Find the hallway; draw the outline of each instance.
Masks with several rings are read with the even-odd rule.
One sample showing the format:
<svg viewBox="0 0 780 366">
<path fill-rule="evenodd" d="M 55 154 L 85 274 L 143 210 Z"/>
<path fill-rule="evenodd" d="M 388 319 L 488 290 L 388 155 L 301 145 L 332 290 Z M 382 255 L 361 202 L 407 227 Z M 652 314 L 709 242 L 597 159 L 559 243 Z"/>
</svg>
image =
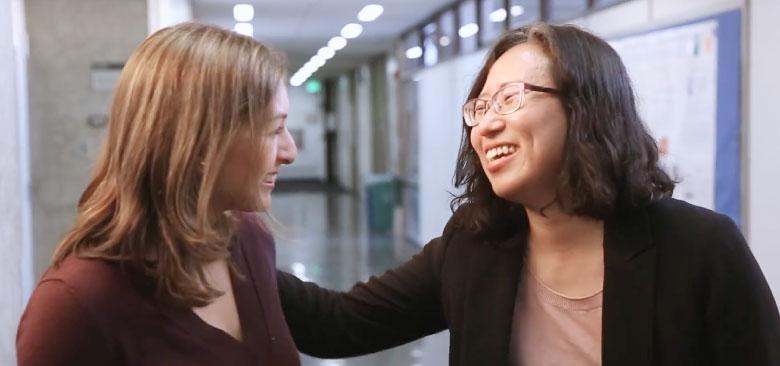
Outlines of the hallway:
<svg viewBox="0 0 780 366">
<path fill-rule="evenodd" d="M 276 235 L 277 268 L 292 273 L 305 280 L 315 282 L 328 289 L 347 290 L 356 282 L 366 280 L 372 275 L 378 275 L 411 257 L 419 248 L 403 239 L 399 233 L 378 234 L 369 232 L 366 217 L 366 208 L 355 195 L 321 185 L 280 182 L 273 196 L 272 214 L 283 227 Z M 448 352 L 448 333 L 444 332 L 386 351 L 360 357 L 341 360 L 322 360 L 302 355 L 302 365 L 307 366 L 423 366 L 447 365 Z"/>
</svg>

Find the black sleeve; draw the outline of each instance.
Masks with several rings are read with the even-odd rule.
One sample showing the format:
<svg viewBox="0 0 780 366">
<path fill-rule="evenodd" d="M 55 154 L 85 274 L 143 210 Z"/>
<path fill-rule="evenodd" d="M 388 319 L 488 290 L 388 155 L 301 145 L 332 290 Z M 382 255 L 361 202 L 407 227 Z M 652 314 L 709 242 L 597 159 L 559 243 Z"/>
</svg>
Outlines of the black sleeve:
<svg viewBox="0 0 780 366">
<path fill-rule="evenodd" d="M 709 295 L 706 312 L 709 343 L 709 348 L 713 353 L 713 365 L 754 365 L 759 366 L 780 365 L 780 317 L 777 306 L 770 289 L 757 263 L 739 230 L 731 220 L 724 216 L 718 230 L 717 245 L 712 245 L 710 254 L 711 274 L 709 285 Z"/>
<path fill-rule="evenodd" d="M 50 280 L 40 283 L 34 292 L 21 319 L 17 333 L 16 345 L 18 366 L 27 366 L 106 365 L 115 363 L 105 339 L 100 333 L 89 315 L 79 302 L 76 296 L 66 284 L 60 281 Z"/>
<path fill-rule="evenodd" d="M 447 327 L 441 302 L 439 274 L 446 244 L 443 239 L 437 238 L 428 243 L 421 252 L 405 263 L 377 277 L 372 277 L 366 282 L 357 284 L 347 292 L 340 292 L 323 289 L 313 283 L 303 282 L 291 274 L 278 271 L 277 278 L 282 305 L 287 322 L 297 346 L 303 353 L 322 358 L 341 358 L 371 353 L 396 346 L 441 331 Z"/>
</svg>

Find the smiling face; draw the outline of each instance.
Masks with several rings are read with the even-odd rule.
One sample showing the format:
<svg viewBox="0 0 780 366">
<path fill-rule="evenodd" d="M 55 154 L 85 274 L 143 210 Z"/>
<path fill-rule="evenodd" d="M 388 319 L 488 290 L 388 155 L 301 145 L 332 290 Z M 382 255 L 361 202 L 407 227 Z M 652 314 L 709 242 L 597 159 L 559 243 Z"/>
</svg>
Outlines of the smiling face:
<svg viewBox="0 0 780 366">
<path fill-rule="evenodd" d="M 289 107 L 289 101 L 285 86 L 281 85 L 277 90 L 271 109 L 272 115 L 272 121 L 265 123 L 256 139 L 262 139 L 259 143 L 252 141 L 251 135 L 247 133 L 240 135 L 229 149 L 219 177 L 216 184 L 217 198 L 220 202 L 218 206 L 224 211 L 228 210 L 247 211 L 261 211 L 268 210 L 271 206 L 271 195 L 281 165 L 291 164 L 297 156 L 297 148 L 286 126 L 286 119 Z"/>
<path fill-rule="evenodd" d="M 554 201 L 564 154 L 567 130 L 567 116 L 559 98 L 552 94 L 525 90 L 523 107 L 508 115 L 498 115 L 492 108 L 487 111 L 483 119 L 470 131 L 470 142 L 475 151 L 496 195 L 531 209 L 539 209 Z M 533 43 L 523 43 L 508 50 L 496 60 L 489 72 L 479 98 L 488 100 L 506 83 L 520 81 L 544 87 L 555 88 L 551 71 L 551 62 L 543 48 Z"/>
</svg>

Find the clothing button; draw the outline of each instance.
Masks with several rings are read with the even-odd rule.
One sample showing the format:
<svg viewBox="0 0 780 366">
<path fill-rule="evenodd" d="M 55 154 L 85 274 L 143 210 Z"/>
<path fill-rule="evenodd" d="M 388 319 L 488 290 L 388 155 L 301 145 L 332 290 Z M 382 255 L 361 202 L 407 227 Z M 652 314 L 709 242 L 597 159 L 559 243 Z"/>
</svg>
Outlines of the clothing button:
<svg viewBox="0 0 780 366">
<path fill-rule="evenodd" d="M 272 336 L 270 339 L 272 342 L 276 340 L 276 338 Z"/>
</svg>

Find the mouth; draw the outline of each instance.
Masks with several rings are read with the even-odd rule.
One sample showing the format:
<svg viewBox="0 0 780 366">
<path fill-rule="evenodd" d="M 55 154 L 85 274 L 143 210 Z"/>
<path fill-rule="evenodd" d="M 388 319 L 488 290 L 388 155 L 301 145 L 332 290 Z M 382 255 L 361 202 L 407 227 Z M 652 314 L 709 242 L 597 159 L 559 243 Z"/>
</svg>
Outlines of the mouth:
<svg viewBox="0 0 780 366">
<path fill-rule="evenodd" d="M 272 188 L 275 186 L 275 182 L 278 175 L 278 172 L 272 172 L 268 174 L 267 174 L 262 181 L 261 180 L 262 185 L 267 186 Z"/>
<path fill-rule="evenodd" d="M 485 150 L 485 156 L 487 163 L 484 168 L 488 173 L 496 173 L 501 169 L 517 154 L 518 146 L 513 144 L 501 144 L 489 148 Z"/>
<path fill-rule="evenodd" d="M 517 146 L 512 144 L 506 144 L 502 145 L 499 145 L 486 150 L 485 155 L 487 159 L 490 163 L 504 159 L 509 157 L 513 155 L 517 152 Z"/>
</svg>

